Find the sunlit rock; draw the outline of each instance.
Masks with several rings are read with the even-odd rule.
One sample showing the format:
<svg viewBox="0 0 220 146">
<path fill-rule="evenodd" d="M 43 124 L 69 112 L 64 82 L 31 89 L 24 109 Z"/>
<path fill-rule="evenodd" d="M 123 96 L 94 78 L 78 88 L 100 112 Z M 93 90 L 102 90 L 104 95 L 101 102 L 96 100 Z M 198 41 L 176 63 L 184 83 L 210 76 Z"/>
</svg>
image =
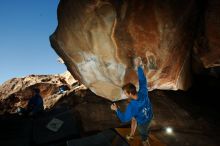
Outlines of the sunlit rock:
<svg viewBox="0 0 220 146">
<path fill-rule="evenodd" d="M 35 88 L 39 88 L 44 101 L 44 106 L 45 108 L 49 108 L 53 107 L 56 102 L 63 97 L 63 94 L 59 94 L 59 87 L 62 85 L 66 86 L 69 90 L 74 89 L 76 81 L 69 72 L 66 72 L 62 74 L 52 75 L 30 75 L 26 77 L 20 78 L 14 78 L 10 80 L 7 81 L 0 86 L 0 114 L 4 114 L 6 112 L 10 113 L 14 113 L 18 107 L 25 107 L 30 97 L 34 95 L 32 89 Z"/>
<path fill-rule="evenodd" d="M 186 90 L 190 85 L 190 50 L 193 46 L 197 19 L 197 4 L 195 0 L 165 1 L 159 0 L 153 1 L 119 0 L 107 1 L 97 0 L 92 1 L 86 0 L 79 0 L 75 1 L 69 0 L 61 0 L 58 9 L 58 26 L 56 30 L 50 37 L 51 45 L 58 54 L 63 60 L 68 69 L 74 77 L 98 95 L 111 100 L 120 99 L 122 85 L 128 82 L 132 82 L 137 84 L 137 76 L 133 68 L 132 60 L 139 55 L 142 59 L 149 84 L 148 86 L 150 90 L 157 89 L 174 90 L 181 89 Z"/>
</svg>

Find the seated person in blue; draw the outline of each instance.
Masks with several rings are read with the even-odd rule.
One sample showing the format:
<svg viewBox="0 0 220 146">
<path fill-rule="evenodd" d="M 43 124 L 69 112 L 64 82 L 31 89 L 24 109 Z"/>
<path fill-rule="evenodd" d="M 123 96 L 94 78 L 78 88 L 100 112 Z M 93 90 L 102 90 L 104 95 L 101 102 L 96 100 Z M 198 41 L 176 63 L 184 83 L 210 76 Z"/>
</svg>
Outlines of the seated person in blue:
<svg viewBox="0 0 220 146">
<path fill-rule="evenodd" d="M 25 114 L 23 115 L 28 115 L 30 116 L 35 115 L 40 112 L 44 110 L 43 101 L 43 100 L 40 94 L 40 89 L 36 88 L 33 89 L 34 93 L 34 97 L 33 95 L 28 102 L 28 103 L 26 108 L 21 108 L 18 110 L 19 114 L 20 115 Z"/>
</svg>

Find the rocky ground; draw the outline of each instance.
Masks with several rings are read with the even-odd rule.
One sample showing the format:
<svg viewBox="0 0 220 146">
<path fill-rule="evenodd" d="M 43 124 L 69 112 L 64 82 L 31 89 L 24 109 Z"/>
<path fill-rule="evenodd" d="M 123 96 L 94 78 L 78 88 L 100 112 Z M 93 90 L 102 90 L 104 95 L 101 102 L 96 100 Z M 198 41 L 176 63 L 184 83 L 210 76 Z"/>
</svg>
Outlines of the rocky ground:
<svg viewBox="0 0 220 146">
<path fill-rule="evenodd" d="M 198 83 L 187 91 L 172 91 L 156 90 L 149 92 L 149 95 L 153 105 L 154 115 L 154 119 L 151 126 L 151 133 L 159 139 L 163 143 L 170 146 L 216 146 L 219 144 L 220 128 L 220 120 L 217 98 L 219 87 L 216 83 L 220 83 L 216 78 L 212 78 L 205 80 L 203 76 L 198 78 L 194 81 Z M 129 127 L 129 123 L 121 124 L 114 112 L 110 110 L 111 101 L 92 93 L 89 89 L 85 89 L 84 86 L 78 84 L 62 94 L 53 94 L 53 96 L 44 96 L 45 106 L 48 107 L 45 111 L 46 115 L 42 114 L 42 120 L 46 117 L 50 117 L 69 110 L 70 112 L 80 124 L 78 126 L 81 132 L 81 136 L 105 130 L 110 128 L 123 127 Z M 14 113 L 10 113 L 16 104 L 17 100 L 11 100 L 14 101 L 10 108 L 7 108 L 6 112 L 0 116 L 2 121 L 7 121 L 7 117 L 14 117 L 19 116 Z M 125 100 L 116 102 L 123 111 L 128 103 Z M 3 122 L 3 126 L 2 131 L 7 130 L 7 124 L 4 126 L 5 123 L 10 123 L 11 120 L 16 120 L 16 118 L 8 118 L 9 122 Z M 168 135 L 165 131 L 166 126 L 173 128 L 173 133 Z M 50 91 L 57 89 L 57 85 L 53 86 L 50 86 L 46 89 Z M 45 87 L 44 83 L 37 83 L 37 87 Z M 10 103 L 7 99 L 13 98 L 9 95 L 8 98 L 2 98 L 2 101 L 7 101 Z M 28 91 L 28 88 L 24 88 L 27 90 L 18 90 L 21 91 Z M 2 105 L 7 105 L 8 104 L 3 102 Z M 26 93 L 21 94 L 26 96 Z M 10 135 L 8 135 L 9 139 Z"/>
</svg>

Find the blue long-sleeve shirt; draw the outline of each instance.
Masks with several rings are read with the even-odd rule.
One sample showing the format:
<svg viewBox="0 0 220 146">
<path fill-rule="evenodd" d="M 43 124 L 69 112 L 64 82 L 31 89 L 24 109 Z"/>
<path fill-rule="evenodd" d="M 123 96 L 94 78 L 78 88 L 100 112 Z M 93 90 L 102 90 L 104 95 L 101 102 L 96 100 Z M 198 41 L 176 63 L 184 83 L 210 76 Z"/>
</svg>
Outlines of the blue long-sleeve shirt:
<svg viewBox="0 0 220 146">
<path fill-rule="evenodd" d="M 151 120 L 153 116 L 153 113 L 151 104 L 148 96 L 147 81 L 146 77 L 145 77 L 143 69 L 140 67 L 138 67 L 138 73 L 139 85 L 138 98 L 137 100 L 133 100 L 132 98 L 131 102 L 128 105 L 125 112 L 123 114 L 118 108 L 116 112 L 116 113 L 119 118 L 122 122 L 127 122 L 131 120 L 133 116 L 136 119 L 138 124 L 143 124 Z"/>
<path fill-rule="evenodd" d="M 36 112 L 43 110 L 43 101 L 42 97 L 38 94 L 37 94 L 33 96 L 29 101 L 27 106 L 29 111 L 34 113 L 38 113 Z"/>
</svg>

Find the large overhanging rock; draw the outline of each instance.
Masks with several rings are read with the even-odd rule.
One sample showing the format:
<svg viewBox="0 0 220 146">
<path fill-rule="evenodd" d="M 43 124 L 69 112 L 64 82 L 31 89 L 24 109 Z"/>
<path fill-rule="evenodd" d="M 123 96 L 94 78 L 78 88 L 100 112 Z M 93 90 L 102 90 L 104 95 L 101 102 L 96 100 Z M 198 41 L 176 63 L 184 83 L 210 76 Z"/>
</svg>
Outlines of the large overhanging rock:
<svg viewBox="0 0 220 146">
<path fill-rule="evenodd" d="M 171 1 L 155 0 L 157 1 L 133 0 L 129 1 L 125 0 L 92 0 L 61 0 L 58 9 L 58 26 L 56 30 L 50 37 L 51 45 L 62 59 L 73 76 L 80 81 L 98 95 L 111 100 L 115 100 L 115 97 L 120 97 L 121 93 L 121 86 L 129 81 L 137 84 L 137 76 L 133 68 L 132 62 L 133 58 L 139 56 L 142 58 L 146 74 L 148 78 L 149 86 L 149 90 L 158 89 L 165 89 L 169 90 L 186 89 L 190 86 L 189 64 L 190 50 L 193 46 L 194 35 L 197 18 L 197 5 L 195 0 L 185 0 Z"/>
</svg>

